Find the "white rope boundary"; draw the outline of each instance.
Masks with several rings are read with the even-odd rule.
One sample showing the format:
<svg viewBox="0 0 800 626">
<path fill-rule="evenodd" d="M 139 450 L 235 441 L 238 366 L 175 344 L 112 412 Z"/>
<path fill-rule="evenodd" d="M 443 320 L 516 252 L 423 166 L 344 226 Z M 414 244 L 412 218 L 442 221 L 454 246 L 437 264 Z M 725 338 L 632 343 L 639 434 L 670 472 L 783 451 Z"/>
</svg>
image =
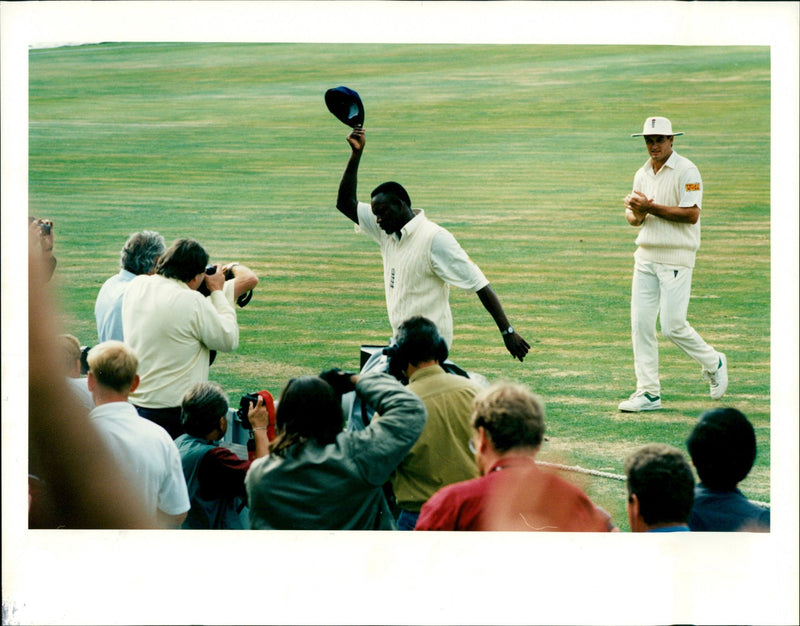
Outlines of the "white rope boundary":
<svg viewBox="0 0 800 626">
<path fill-rule="evenodd" d="M 542 466 L 564 471 L 569 471 L 622 481 L 626 481 L 626 476 L 603 471 L 584 468 L 578 465 L 572 466 L 556 463 L 541 461 L 536 460 L 536 463 Z M 751 500 L 749 501 L 765 509 L 770 509 L 770 504 L 765 502 Z"/>
</svg>

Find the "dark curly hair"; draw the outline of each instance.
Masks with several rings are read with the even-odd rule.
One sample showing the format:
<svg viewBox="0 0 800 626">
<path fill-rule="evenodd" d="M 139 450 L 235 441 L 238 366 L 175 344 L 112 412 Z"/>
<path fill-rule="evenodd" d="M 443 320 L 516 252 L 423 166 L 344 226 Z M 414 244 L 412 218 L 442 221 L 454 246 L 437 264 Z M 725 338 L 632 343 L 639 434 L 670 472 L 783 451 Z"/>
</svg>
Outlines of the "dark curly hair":
<svg viewBox="0 0 800 626">
<path fill-rule="evenodd" d="M 635 493 L 639 501 L 639 511 L 644 521 L 649 525 L 672 523 L 686 523 L 692 510 L 694 498 L 694 478 L 691 467 L 681 451 L 669 445 L 656 443 L 643 446 L 626 459 L 625 468 L 629 498 Z"/>
<path fill-rule="evenodd" d="M 442 363 L 448 358 L 448 349 L 434 322 L 422 316 L 415 316 L 403 322 L 398 328 L 396 338 L 397 351 L 398 355 L 405 364 L 417 365 L 421 363 L 433 360 Z"/>
<path fill-rule="evenodd" d="M 732 490 L 749 474 L 756 457 L 756 440 L 754 428 L 742 412 L 733 408 L 716 408 L 703 413 L 686 441 L 686 445 L 701 482 L 710 489 L 727 491 Z"/>
</svg>

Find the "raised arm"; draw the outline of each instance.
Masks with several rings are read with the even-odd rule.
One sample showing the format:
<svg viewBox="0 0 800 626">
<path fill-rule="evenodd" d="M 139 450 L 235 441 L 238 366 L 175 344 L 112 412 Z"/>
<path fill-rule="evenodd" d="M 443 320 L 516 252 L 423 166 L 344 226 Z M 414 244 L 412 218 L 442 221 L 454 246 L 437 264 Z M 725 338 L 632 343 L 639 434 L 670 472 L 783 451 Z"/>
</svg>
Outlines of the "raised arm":
<svg viewBox="0 0 800 626">
<path fill-rule="evenodd" d="M 238 347 L 239 337 L 239 330 L 235 309 L 222 290 L 225 280 L 221 271 L 215 274 L 205 276 L 205 280 L 209 287 L 210 295 L 197 304 L 196 311 L 193 321 L 193 333 L 208 349 L 224 352 L 234 351 Z"/>
<path fill-rule="evenodd" d="M 357 195 L 357 178 L 358 168 L 365 144 L 365 129 L 356 126 L 347 137 L 347 141 L 351 147 L 352 151 L 340 183 L 337 198 L 337 209 L 356 224 L 358 224 L 357 208 L 358 204 Z"/>
<path fill-rule="evenodd" d="M 393 377 L 385 373 L 372 373 L 364 376 L 352 376 L 356 392 L 367 405 L 374 407 L 377 415 L 365 429 L 350 433 L 355 462 L 361 467 L 364 478 L 370 483 L 377 486 L 384 483 L 408 453 L 421 434 L 427 419 L 427 410 L 422 400 Z"/>
<path fill-rule="evenodd" d="M 255 288 L 258 283 L 258 278 L 255 274 L 249 267 L 242 265 L 237 262 L 233 262 L 223 266 L 221 272 L 225 275 L 229 269 L 233 275 L 234 285 L 234 300 L 243 294 Z"/>
<path fill-rule="evenodd" d="M 508 332 L 511 326 L 498 297 L 491 285 L 487 285 L 476 292 L 485 309 L 489 312 L 501 332 L 506 347 L 512 356 L 522 362 L 531 347 L 526 340 L 515 330 Z"/>
</svg>

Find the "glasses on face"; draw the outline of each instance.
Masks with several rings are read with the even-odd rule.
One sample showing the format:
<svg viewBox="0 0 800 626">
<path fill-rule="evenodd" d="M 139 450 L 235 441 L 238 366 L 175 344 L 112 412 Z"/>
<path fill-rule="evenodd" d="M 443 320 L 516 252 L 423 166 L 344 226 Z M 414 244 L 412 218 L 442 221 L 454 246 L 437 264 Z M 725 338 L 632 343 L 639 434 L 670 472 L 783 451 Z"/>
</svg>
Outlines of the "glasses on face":
<svg viewBox="0 0 800 626">
<path fill-rule="evenodd" d="M 670 138 L 666 136 L 645 136 L 646 144 L 651 145 L 649 144 L 663 143 Z"/>
</svg>

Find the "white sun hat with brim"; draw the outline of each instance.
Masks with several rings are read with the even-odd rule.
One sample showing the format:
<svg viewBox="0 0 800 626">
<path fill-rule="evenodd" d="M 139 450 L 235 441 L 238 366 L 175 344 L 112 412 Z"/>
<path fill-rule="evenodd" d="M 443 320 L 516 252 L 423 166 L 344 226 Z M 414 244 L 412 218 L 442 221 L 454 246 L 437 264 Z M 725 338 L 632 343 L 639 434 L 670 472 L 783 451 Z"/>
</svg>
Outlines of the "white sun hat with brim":
<svg viewBox="0 0 800 626">
<path fill-rule="evenodd" d="M 673 132 L 671 121 L 664 117 L 650 117 L 645 120 L 642 132 L 633 134 L 630 137 L 637 137 L 650 135 L 673 136 L 683 135 L 683 132 Z"/>
</svg>

